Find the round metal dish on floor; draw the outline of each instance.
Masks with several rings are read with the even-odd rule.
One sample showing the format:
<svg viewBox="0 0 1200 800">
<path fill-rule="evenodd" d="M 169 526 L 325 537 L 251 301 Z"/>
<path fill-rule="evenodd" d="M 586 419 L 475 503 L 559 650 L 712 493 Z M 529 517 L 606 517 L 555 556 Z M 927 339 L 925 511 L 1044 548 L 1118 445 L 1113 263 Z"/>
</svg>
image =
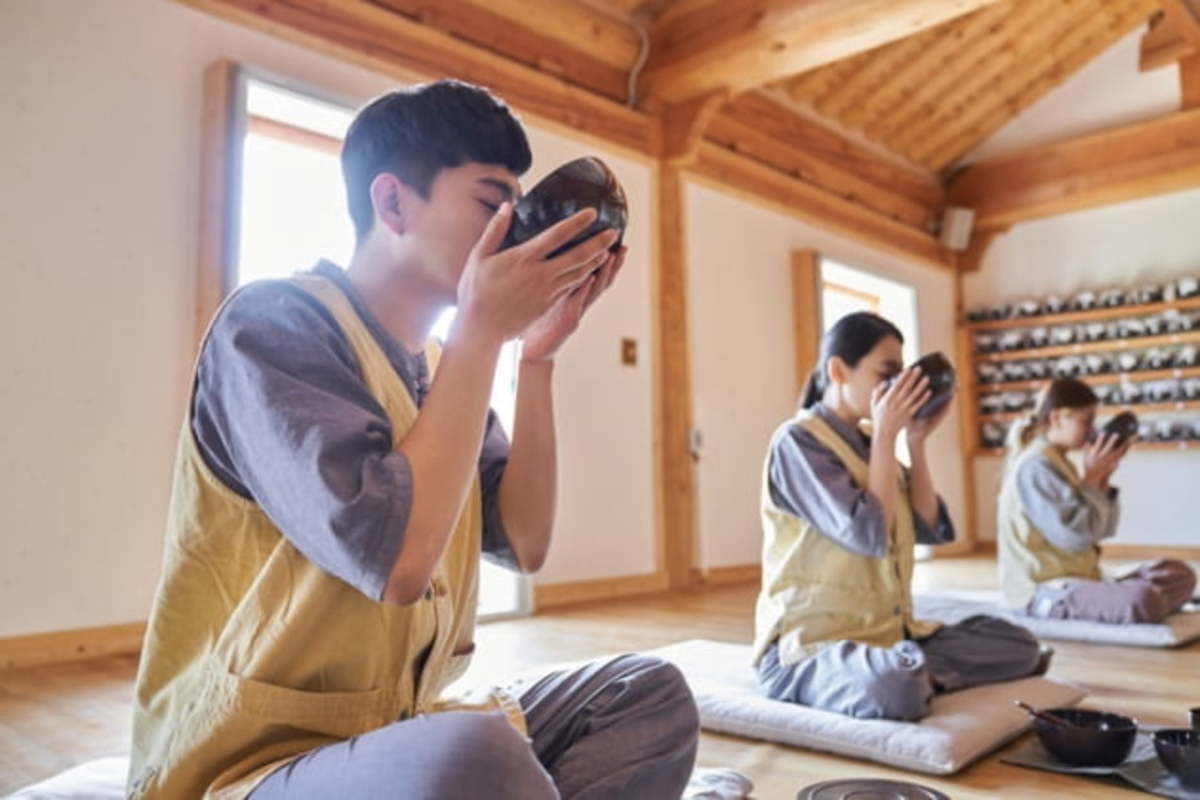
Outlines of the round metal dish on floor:
<svg viewBox="0 0 1200 800">
<path fill-rule="evenodd" d="M 797 796 L 797 800 L 950 800 L 948 796 L 934 789 L 908 782 L 879 779 L 840 779 L 813 784 L 801 790 Z"/>
</svg>

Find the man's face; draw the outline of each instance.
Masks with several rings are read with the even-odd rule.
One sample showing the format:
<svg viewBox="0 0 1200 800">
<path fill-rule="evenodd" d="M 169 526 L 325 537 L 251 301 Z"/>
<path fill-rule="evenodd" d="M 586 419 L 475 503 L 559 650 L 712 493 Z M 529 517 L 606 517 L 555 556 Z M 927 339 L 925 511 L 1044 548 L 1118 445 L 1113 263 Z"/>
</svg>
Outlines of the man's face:
<svg viewBox="0 0 1200 800">
<path fill-rule="evenodd" d="M 471 250 L 501 203 L 519 198 L 522 190 L 516 177 L 504 166 L 474 163 L 442 169 L 431 184 L 428 200 L 414 194 L 406 220 L 406 231 L 425 271 L 437 285 L 446 291 L 450 302 L 454 302 L 459 281 Z"/>
</svg>

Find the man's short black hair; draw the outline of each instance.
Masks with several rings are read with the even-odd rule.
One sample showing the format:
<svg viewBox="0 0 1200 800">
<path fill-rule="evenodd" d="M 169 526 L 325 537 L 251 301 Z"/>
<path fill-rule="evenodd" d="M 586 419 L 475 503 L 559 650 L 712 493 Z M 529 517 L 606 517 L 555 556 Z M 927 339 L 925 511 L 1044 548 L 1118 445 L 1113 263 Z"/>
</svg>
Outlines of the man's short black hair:
<svg viewBox="0 0 1200 800">
<path fill-rule="evenodd" d="M 371 101 L 359 111 L 348 130 L 342 147 L 341 160 L 350 213 L 359 243 L 365 239 L 374 221 L 369 187 L 376 176 L 385 172 L 395 175 L 426 199 L 439 170 L 472 162 L 501 165 L 519 177 L 531 165 L 531 152 L 524 130 L 507 105 L 485 89 L 456 80 L 443 80 L 392 91 Z"/>
</svg>

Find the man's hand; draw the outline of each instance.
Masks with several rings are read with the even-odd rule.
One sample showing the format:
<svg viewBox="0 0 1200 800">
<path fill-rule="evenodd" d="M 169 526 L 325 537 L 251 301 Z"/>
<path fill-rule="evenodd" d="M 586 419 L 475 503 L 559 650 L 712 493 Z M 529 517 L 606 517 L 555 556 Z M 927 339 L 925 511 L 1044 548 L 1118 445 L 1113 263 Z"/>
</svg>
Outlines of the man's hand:
<svg viewBox="0 0 1200 800">
<path fill-rule="evenodd" d="M 587 228 L 597 216 L 594 210 L 586 209 L 560 222 L 522 245 L 497 252 L 511 223 L 512 205 L 506 202 L 495 214 L 471 252 L 458 286 L 459 318 L 455 327 L 496 343 L 515 338 L 564 298 L 568 298 L 587 281 L 591 271 L 604 264 L 608 256 L 607 250 L 617 239 L 616 231 L 604 231 L 552 259 L 547 256 Z"/>
<path fill-rule="evenodd" d="M 548 311 L 529 325 L 522 335 L 522 361 L 547 361 L 552 359 L 562 345 L 578 327 L 583 315 L 591 306 L 613 283 L 624 262 L 627 249 L 623 246 L 616 254 L 605 251 L 606 257 L 599 268 L 589 274 L 582 284 L 569 293 L 560 297 Z"/>
</svg>

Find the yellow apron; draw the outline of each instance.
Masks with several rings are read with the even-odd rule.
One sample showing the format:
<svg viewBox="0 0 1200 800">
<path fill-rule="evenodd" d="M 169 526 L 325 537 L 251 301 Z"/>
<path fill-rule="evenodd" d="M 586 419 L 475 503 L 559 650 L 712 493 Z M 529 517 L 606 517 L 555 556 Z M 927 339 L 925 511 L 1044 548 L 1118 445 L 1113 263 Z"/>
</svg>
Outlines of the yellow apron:
<svg viewBox="0 0 1200 800">
<path fill-rule="evenodd" d="M 496 691 L 477 705 L 439 701 L 442 690 L 465 671 L 472 651 L 481 542 L 481 495 L 477 479 L 423 599 L 406 607 L 376 601 L 311 563 L 283 536 L 260 507 L 227 488 L 203 463 L 186 418 L 179 442 L 168 521 L 163 573 L 147 630 L 136 686 L 129 792 L 136 798 L 243 798 L 274 769 L 315 747 L 338 741 L 423 713 L 453 708 L 500 709 L 523 734 L 524 722 L 516 700 Z M 414 425 L 418 411 L 408 391 L 342 291 L 329 279 L 307 275 L 292 280 L 327 307 L 351 343 L 367 388 L 385 410 L 397 441 Z M 431 371 L 436 368 L 440 348 L 431 340 L 426 351 Z"/>
<path fill-rule="evenodd" d="M 1030 459 L 1045 456 L 1057 472 L 1075 488 L 1082 488 L 1082 480 L 1075 467 L 1061 452 L 1043 439 L 1037 439 L 1013 459 L 1006 469 L 998 502 L 998 553 L 1000 580 L 1006 606 L 1023 609 L 1033 597 L 1039 584 L 1065 585 L 1072 580 L 1102 580 L 1099 564 L 1100 548 L 1094 545 L 1080 552 L 1068 552 L 1055 547 L 1025 514 L 1019 496 L 1016 477 L 1020 466 Z"/>
<path fill-rule="evenodd" d="M 912 618 L 911 582 L 914 563 L 915 530 L 906 481 L 901 477 L 887 554 L 879 558 L 860 555 L 844 548 L 803 520 L 774 505 L 770 495 L 768 474 L 770 455 L 764 467 L 761 509 L 764 536 L 762 588 L 756 606 L 755 665 L 772 643 L 778 639 L 780 664 L 787 665 L 798 663 L 834 641 L 849 640 L 887 648 L 906 638 L 925 638 L 938 630 L 941 624 Z M 867 487 L 869 466 L 821 417 L 804 410 L 795 420 L 839 458 L 859 487 Z"/>
</svg>

